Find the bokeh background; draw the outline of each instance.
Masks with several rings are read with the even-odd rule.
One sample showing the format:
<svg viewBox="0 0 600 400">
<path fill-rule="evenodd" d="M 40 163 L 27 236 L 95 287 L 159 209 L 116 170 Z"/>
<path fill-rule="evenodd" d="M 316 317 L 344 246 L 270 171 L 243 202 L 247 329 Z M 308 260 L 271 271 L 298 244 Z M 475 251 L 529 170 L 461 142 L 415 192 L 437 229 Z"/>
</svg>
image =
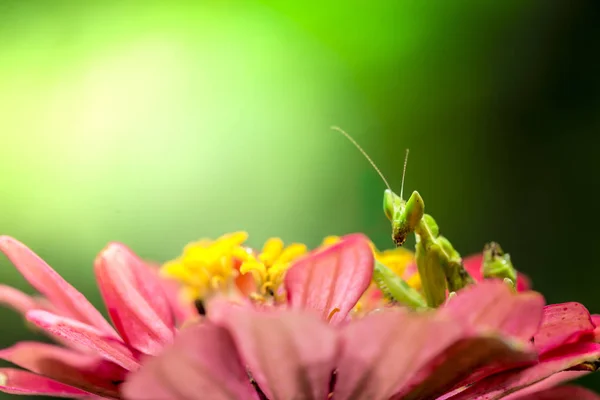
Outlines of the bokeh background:
<svg viewBox="0 0 600 400">
<path fill-rule="evenodd" d="M 442 231 L 464 256 L 481 250 L 485 242 L 496 239 L 550 302 L 579 301 L 600 314 L 597 196 L 600 94 L 597 6 L 591 1 L 418 2 L 414 1 L 305 1 L 101 2 L 1 0 L 0 7 L 0 231 L 26 243 L 101 307 L 92 269 L 93 257 L 110 241 L 123 241 L 144 257 L 162 262 L 176 256 L 187 242 L 236 230 L 247 230 L 255 247 L 272 235 L 314 246 L 326 235 L 361 231 L 369 235 L 380 248 L 391 247 L 390 226 L 381 209 L 383 183 L 361 155 L 341 136 L 328 128 L 335 123 L 352 133 L 399 191 L 404 149 L 411 149 L 404 191 L 419 190 Z M 0 309 L 0 346 L 39 337 L 15 314 Z M 0 259 L 1 282 L 32 291 L 5 258 Z M 600 390 L 600 376 L 586 377 L 582 383 Z"/>
</svg>

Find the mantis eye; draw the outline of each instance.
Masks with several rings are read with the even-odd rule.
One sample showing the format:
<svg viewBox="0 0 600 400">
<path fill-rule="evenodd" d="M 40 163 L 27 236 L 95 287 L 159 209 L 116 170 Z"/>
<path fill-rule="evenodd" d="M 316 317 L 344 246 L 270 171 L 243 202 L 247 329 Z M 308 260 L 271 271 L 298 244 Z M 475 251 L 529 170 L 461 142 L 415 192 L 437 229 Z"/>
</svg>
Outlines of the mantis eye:
<svg viewBox="0 0 600 400">
<path fill-rule="evenodd" d="M 390 221 L 393 220 L 394 208 L 394 197 L 396 196 L 391 190 L 387 189 L 386 189 L 384 193 L 383 202 L 383 206 L 384 212 L 386 216 Z"/>
<path fill-rule="evenodd" d="M 408 200 L 402 216 L 402 222 L 406 224 L 409 227 L 410 231 L 414 231 L 419 222 L 424 216 L 424 203 L 422 198 L 418 192 L 414 191 Z"/>
</svg>

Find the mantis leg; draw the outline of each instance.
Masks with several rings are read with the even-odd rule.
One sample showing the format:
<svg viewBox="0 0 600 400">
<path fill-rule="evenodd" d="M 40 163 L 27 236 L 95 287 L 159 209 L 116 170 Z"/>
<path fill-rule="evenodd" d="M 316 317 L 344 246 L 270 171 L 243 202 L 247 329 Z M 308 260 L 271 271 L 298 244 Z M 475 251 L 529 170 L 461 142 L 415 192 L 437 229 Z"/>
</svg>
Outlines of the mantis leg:
<svg viewBox="0 0 600 400">
<path fill-rule="evenodd" d="M 449 241 L 444 236 L 439 236 L 435 239 L 440 245 L 441 251 L 439 255 L 440 264 L 445 273 L 449 291 L 452 292 L 456 292 L 466 286 L 475 282 L 465 269 L 462 263 L 462 259 L 459 253 L 454 249 Z"/>
<path fill-rule="evenodd" d="M 388 299 L 392 301 L 406 306 L 413 309 L 420 309 L 427 308 L 427 305 L 420 293 L 408 285 L 409 284 L 394 272 L 384 265 L 377 261 L 376 261 L 373 274 L 373 279 L 379 288 Z"/>
<path fill-rule="evenodd" d="M 422 286 L 426 301 L 428 306 L 435 308 L 443 304 L 446 298 L 446 277 L 443 270 L 440 266 L 439 257 L 439 251 L 435 248 L 440 246 L 433 241 L 420 239 L 417 244 L 416 249 L 416 261 L 419 274 L 421 278 Z"/>
<path fill-rule="evenodd" d="M 474 282 L 472 278 L 464 268 L 461 257 L 448 240 L 442 236 L 439 236 L 439 229 L 434 219 L 429 215 L 425 214 L 415 232 L 418 238 L 417 249 L 417 266 L 420 275 L 428 305 L 432 307 L 437 307 L 445 301 L 446 295 L 446 288 L 451 292 L 455 292 Z"/>
</svg>

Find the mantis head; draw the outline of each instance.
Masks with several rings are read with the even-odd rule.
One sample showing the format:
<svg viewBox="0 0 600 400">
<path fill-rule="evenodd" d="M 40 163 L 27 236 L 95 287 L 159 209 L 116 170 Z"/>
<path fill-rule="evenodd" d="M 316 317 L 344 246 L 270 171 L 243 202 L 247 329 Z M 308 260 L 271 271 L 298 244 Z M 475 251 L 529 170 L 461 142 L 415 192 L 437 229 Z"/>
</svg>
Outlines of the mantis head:
<svg viewBox="0 0 600 400">
<path fill-rule="evenodd" d="M 397 246 L 402 246 L 406 240 L 407 236 L 414 231 L 424 215 L 424 201 L 417 191 L 413 192 L 407 201 L 406 201 L 389 189 L 386 189 L 384 193 L 383 206 L 385 214 L 392 224 L 392 239 Z"/>
<path fill-rule="evenodd" d="M 482 273 L 485 278 L 497 278 L 510 280 L 514 286 L 517 279 L 517 272 L 512 263 L 509 254 L 503 251 L 499 244 L 492 242 L 485 245 L 483 256 Z"/>
<path fill-rule="evenodd" d="M 407 148 L 404 163 L 400 196 L 394 193 L 384 176 L 376 165 L 368 155 L 350 135 L 338 127 L 332 127 L 332 129 L 337 131 L 346 137 L 362 154 L 369 162 L 380 176 L 387 187 L 384 193 L 384 211 L 387 217 L 392 223 L 392 238 L 397 247 L 402 246 L 409 234 L 414 232 L 424 215 L 424 203 L 422 198 L 418 192 L 414 191 L 407 202 L 403 198 L 403 194 L 404 180 L 409 152 Z"/>
</svg>

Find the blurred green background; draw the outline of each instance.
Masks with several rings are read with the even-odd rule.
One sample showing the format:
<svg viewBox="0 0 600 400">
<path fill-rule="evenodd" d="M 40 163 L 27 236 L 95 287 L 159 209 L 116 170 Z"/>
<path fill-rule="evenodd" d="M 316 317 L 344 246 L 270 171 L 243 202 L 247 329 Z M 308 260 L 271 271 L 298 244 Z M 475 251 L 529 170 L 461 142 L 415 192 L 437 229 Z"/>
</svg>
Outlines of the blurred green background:
<svg viewBox="0 0 600 400">
<path fill-rule="evenodd" d="M 381 208 L 384 185 L 371 167 L 342 136 L 328 129 L 337 124 L 352 134 L 378 164 L 394 188 L 399 190 L 404 149 L 411 148 L 405 191 L 419 190 L 441 229 L 463 255 L 480 251 L 486 241 L 498 240 L 550 302 L 579 301 L 600 314 L 598 254 L 597 159 L 600 95 L 598 36 L 595 2 L 504 1 L 500 2 L 326 1 L 87 2 L 2 0 L 0 10 L 0 232 L 25 242 L 101 308 L 92 270 L 93 257 L 110 241 L 123 241 L 144 257 L 162 262 L 177 255 L 187 242 L 236 230 L 248 230 L 251 245 L 259 246 L 270 235 L 315 246 L 325 235 L 364 231 L 382 248 L 391 246 L 390 228 Z M 36 337 L 13 312 L 1 309 L 0 346 Z M 1 282 L 32 291 L 4 257 L 0 261 Z M 583 382 L 600 390 L 600 378 L 590 375 Z"/>
</svg>

